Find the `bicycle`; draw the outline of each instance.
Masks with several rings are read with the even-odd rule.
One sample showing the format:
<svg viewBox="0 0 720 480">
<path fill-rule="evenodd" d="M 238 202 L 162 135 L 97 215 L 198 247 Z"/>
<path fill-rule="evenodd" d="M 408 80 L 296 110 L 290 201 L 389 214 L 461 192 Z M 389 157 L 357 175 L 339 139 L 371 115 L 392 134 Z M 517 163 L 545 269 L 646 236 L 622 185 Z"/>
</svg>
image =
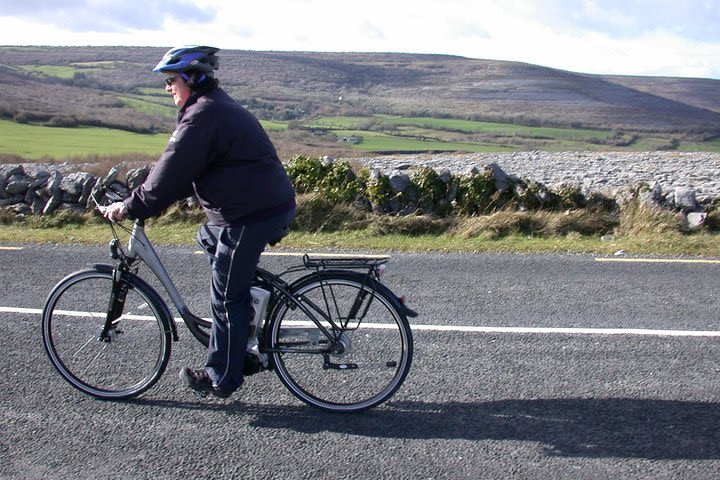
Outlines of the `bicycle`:
<svg viewBox="0 0 720 480">
<path fill-rule="evenodd" d="M 326 258 L 305 254 L 302 262 L 276 275 L 258 266 L 251 290 L 253 313 L 247 350 L 246 375 L 269 369 L 274 370 L 281 381 L 296 397 L 311 406 L 330 412 L 357 412 L 382 404 L 399 389 L 410 369 L 413 352 L 413 340 L 408 318 L 418 315 L 380 281 L 389 257 L 350 257 Z M 42 315 L 42 334 L 45 349 L 54 367 L 69 384 L 84 393 L 100 399 L 117 400 L 133 398 L 151 388 L 164 373 L 170 357 L 172 342 L 179 339 L 177 326 L 168 306 L 157 291 L 139 275 L 139 264 L 143 262 L 159 280 L 190 332 L 198 341 L 207 347 L 211 321 L 193 315 L 176 288 L 146 234 L 143 221 L 135 221 L 132 229 L 109 221 L 113 237 L 109 244 L 110 254 L 115 264 L 98 263 L 64 277 L 49 293 Z M 130 234 L 124 249 L 115 226 Z M 300 273 L 300 278 L 287 282 L 283 277 Z"/>
</svg>

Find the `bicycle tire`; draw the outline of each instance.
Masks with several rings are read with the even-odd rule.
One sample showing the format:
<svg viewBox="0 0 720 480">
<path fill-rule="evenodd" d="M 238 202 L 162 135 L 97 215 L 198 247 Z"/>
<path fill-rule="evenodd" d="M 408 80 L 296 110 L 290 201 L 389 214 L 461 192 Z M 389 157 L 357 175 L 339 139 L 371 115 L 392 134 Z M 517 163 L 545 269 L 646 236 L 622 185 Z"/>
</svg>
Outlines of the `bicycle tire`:
<svg viewBox="0 0 720 480">
<path fill-rule="evenodd" d="M 52 364 L 66 381 L 75 388 L 96 398 L 112 400 L 132 398 L 147 390 L 157 382 L 167 366 L 171 349 L 171 317 L 166 306 L 155 291 L 141 279 L 133 275 L 129 277 L 129 287 L 122 316 L 115 321 L 107 341 L 99 340 L 99 334 L 104 326 L 112 284 L 112 270 L 97 267 L 71 274 L 59 282 L 51 292 L 44 307 L 42 321 L 42 333 L 45 350 Z"/>
<path fill-rule="evenodd" d="M 346 349 L 338 354 L 329 352 L 327 337 L 309 320 L 304 312 L 287 300 L 279 299 L 272 313 L 266 337 L 276 374 L 287 388 L 302 401 L 319 409 L 332 412 L 357 412 L 377 406 L 395 394 L 407 376 L 412 362 L 413 342 L 411 329 L 395 295 L 380 283 L 362 273 L 343 271 L 325 271 L 312 274 L 297 281 L 290 289 L 293 296 L 307 306 L 314 305 L 315 311 L 321 310 L 336 322 L 348 321 L 347 328 L 335 334 Z M 348 318 L 353 305 L 362 320 Z M 325 320 L 321 323 L 330 330 L 330 323 Z"/>
</svg>

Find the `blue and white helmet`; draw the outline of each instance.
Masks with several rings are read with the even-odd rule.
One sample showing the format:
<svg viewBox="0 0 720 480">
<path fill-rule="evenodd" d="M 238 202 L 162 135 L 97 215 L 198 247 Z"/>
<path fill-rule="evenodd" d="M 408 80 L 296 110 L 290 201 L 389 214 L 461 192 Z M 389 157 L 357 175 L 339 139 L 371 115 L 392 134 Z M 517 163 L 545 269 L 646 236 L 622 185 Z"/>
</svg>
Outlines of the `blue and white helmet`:
<svg viewBox="0 0 720 480">
<path fill-rule="evenodd" d="M 152 71 L 164 73 L 177 72 L 182 73 L 194 71 L 209 73 L 219 68 L 219 59 L 215 54 L 220 50 L 217 48 L 206 46 L 185 46 L 173 48 L 166 53 Z"/>
</svg>

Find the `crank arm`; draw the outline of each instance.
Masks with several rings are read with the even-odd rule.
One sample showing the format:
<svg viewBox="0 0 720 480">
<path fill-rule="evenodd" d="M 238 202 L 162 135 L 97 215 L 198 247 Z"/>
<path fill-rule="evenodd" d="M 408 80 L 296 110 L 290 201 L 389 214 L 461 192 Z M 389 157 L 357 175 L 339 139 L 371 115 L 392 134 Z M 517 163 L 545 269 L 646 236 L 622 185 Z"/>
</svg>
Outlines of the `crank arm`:
<svg viewBox="0 0 720 480">
<path fill-rule="evenodd" d="M 331 362 L 329 358 L 329 355 L 325 354 L 324 359 L 323 369 L 325 370 L 329 369 L 340 370 L 351 370 L 360 368 L 356 363 L 344 363 L 340 364 Z"/>
</svg>

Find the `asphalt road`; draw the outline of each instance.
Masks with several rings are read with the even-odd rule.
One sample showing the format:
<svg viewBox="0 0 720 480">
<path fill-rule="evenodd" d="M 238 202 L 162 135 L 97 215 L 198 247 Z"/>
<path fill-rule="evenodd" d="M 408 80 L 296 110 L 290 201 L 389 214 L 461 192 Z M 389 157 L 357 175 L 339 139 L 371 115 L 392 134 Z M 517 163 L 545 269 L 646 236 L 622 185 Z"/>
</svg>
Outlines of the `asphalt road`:
<svg viewBox="0 0 720 480">
<path fill-rule="evenodd" d="M 166 374 L 157 385 L 134 401 L 116 402 L 96 401 L 70 388 L 55 371 L 43 352 L 38 313 L 16 313 L 8 308 L 40 309 L 53 284 L 66 274 L 90 263 L 108 261 L 104 247 L 23 245 L 21 250 L 0 249 L 0 364 L 3 377 L 0 392 L 0 478 L 37 479 L 120 478 L 124 479 L 227 478 L 584 478 L 711 479 L 720 477 L 720 370 L 719 263 L 605 262 L 583 255 L 486 255 L 393 254 L 384 281 L 422 315 L 414 320 L 415 354 L 412 370 L 404 385 L 389 402 L 366 413 L 351 415 L 328 414 L 307 407 L 286 391 L 272 371 L 249 377 L 242 390 L 228 400 L 198 400 L 181 386 L 175 372 L 185 365 L 202 365 L 203 350 L 182 327 Z M 193 248 L 162 248 L 158 250 L 193 311 L 206 315 L 207 266 Z M 292 257 L 265 257 L 263 261 L 272 269 L 291 263 Z"/>
</svg>

